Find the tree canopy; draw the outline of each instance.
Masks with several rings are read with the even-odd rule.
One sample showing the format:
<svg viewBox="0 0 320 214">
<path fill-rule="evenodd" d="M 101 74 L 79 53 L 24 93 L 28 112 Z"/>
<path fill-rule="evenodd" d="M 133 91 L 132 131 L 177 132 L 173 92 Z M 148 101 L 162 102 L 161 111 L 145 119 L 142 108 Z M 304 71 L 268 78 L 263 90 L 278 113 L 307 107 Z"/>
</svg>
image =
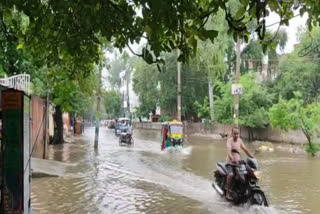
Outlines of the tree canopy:
<svg viewBox="0 0 320 214">
<path fill-rule="evenodd" d="M 279 74 L 275 81 L 272 85 L 272 91 L 277 94 L 281 98 L 289 100 L 294 97 L 294 93 L 298 91 L 298 92 L 302 94 L 302 98 L 305 103 L 311 103 L 319 100 L 320 84 L 319 85 L 320 77 L 320 71 L 319 73 L 320 65 L 319 59 L 320 53 L 320 27 L 316 27 L 310 32 L 303 32 L 301 39 L 300 44 L 298 44 L 294 52 L 284 57 L 281 61 L 279 68 Z"/>
<path fill-rule="evenodd" d="M 160 1 L 150 0 L 116 1 L 110 0 L 76 1 L 50 0 L 45 1 L 41 0 L 11 0 L 3 1 L 0 10 L 1 20 L 7 19 L 20 12 L 27 21 L 26 26 L 15 29 L 15 36 L 19 42 L 18 46 L 26 48 L 40 56 L 39 59 L 49 59 L 49 62 L 54 64 L 61 63 L 67 58 L 71 57 L 75 67 L 80 67 L 84 70 L 88 70 L 90 62 L 99 60 L 100 44 L 107 42 L 114 42 L 115 47 L 122 49 L 134 42 L 139 42 L 143 38 L 147 39 L 147 44 L 138 55 L 143 57 L 148 63 L 161 62 L 161 53 L 169 52 L 178 47 L 182 52 L 179 60 L 187 60 L 197 48 L 197 39 L 205 40 L 209 39 L 213 42 L 218 35 L 218 31 L 206 27 L 206 23 L 209 18 L 216 15 L 221 8 L 225 13 L 225 17 L 230 28 L 228 32 L 236 38 L 238 34 L 247 41 L 252 30 L 248 26 L 250 21 L 254 20 L 256 25 L 254 30 L 258 33 L 260 39 L 263 39 L 266 31 L 266 25 L 265 18 L 273 12 L 281 16 L 279 25 L 288 25 L 290 19 L 294 17 L 294 9 L 299 9 L 300 15 L 309 14 L 308 24 L 309 28 L 319 23 L 320 6 L 315 0 L 295 1 L 285 1 L 271 0 L 267 1 L 241 0 L 234 14 L 231 11 L 234 0 L 210 0 L 194 1 L 164 0 Z M 273 41 L 269 40 L 263 43 L 265 47 Z"/>
<path fill-rule="evenodd" d="M 116 118 L 120 116 L 121 102 L 120 96 L 119 92 L 115 91 L 105 91 L 103 95 L 104 101 L 105 111 L 107 118 Z"/>
<path fill-rule="evenodd" d="M 243 85 L 244 93 L 240 98 L 240 109 L 239 125 L 250 128 L 259 128 L 265 127 L 268 123 L 268 110 L 272 105 L 273 95 L 268 93 L 267 89 L 261 85 L 255 82 L 255 75 L 251 74 L 247 74 L 240 77 L 240 83 Z M 231 83 L 222 86 L 221 91 L 222 91 L 222 95 L 216 99 L 215 108 L 215 113 L 217 121 L 223 123 L 232 123 L 233 119 L 233 97 L 231 94 Z"/>
</svg>

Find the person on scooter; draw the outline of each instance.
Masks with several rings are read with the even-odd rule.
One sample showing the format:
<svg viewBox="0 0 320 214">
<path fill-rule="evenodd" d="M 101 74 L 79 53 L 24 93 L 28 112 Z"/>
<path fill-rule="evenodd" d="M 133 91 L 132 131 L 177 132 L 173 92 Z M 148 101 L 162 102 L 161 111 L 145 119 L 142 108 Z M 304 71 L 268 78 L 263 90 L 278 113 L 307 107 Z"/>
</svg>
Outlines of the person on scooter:
<svg viewBox="0 0 320 214">
<path fill-rule="evenodd" d="M 238 165 L 239 161 L 241 160 L 240 153 L 240 149 L 242 149 L 250 158 L 254 158 L 253 157 L 252 153 L 248 150 L 239 136 L 239 129 L 237 128 L 233 128 L 231 133 L 232 135 L 227 141 L 227 159 L 229 164 L 227 164 L 227 171 L 228 171 L 226 187 L 226 199 L 228 200 L 232 200 L 232 198 L 230 195 L 230 190 L 232 182 L 234 175 L 234 167 Z"/>
<path fill-rule="evenodd" d="M 125 128 L 126 126 L 126 131 L 127 137 L 129 141 L 130 143 L 132 139 L 133 130 L 132 129 L 131 121 L 129 122 L 130 121 L 125 121 L 124 124 Z"/>
</svg>

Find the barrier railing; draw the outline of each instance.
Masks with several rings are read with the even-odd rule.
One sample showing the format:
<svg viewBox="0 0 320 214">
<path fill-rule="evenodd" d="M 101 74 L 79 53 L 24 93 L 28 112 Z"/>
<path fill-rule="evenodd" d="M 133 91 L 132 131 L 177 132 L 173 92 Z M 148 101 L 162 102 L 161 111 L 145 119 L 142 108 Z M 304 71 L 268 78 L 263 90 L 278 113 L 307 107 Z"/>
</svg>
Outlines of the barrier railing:
<svg viewBox="0 0 320 214">
<path fill-rule="evenodd" d="M 5 86 L 11 88 L 18 90 L 24 91 L 26 94 L 30 95 L 30 75 L 28 74 L 21 74 L 13 76 L 6 78 L 4 78 L 0 79 L 0 84 Z"/>
</svg>

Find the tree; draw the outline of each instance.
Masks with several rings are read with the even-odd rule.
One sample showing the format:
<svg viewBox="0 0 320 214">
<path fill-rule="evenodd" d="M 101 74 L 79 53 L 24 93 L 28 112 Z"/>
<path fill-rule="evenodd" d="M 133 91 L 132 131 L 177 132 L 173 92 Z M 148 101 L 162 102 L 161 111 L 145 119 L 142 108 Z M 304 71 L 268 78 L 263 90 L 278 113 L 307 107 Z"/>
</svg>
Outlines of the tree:
<svg viewBox="0 0 320 214">
<path fill-rule="evenodd" d="M 230 28 L 229 32 L 236 38 L 238 34 L 247 41 L 249 36 L 248 21 L 255 18 L 257 25 L 255 29 L 261 39 L 264 37 L 266 26 L 265 18 L 272 12 L 279 14 L 281 18 L 279 25 L 288 25 L 289 20 L 293 18 L 293 10 L 298 8 L 301 15 L 307 12 L 309 29 L 319 23 L 318 19 L 320 12 L 314 0 L 296 1 L 281 1 L 273 0 L 267 1 L 245 0 L 240 1 L 241 7 L 237 8 L 235 15 L 229 12 L 232 5 L 231 0 L 221 1 L 206 0 L 200 1 L 192 1 L 166 0 L 162 1 L 144 0 L 123 1 L 97 0 L 85 2 L 79 0 L 69 1 L 12 0 L 2 2 L 1 9 L 2 14 L 12 10 L 20 12 L 26 15 L 29 21 L 27 30 L 18 29 L 16 33 L 18 40 L 33 50 L 40 48 L 49 54 L 44 56 L 51 62 L 57 62 L 61 53 L 71 56 L 80 64 L 86 64 L 93 61 L 97 63 L 99 59 L 99 44 L 105 41 L 109 42 L 114 41 L 114 46 L 121 49 L 134 42 L 138 42 L 145 36 L 148 43 L 139 55 L 145 59 L 148 63 L 161 62 L 160 54 L 179 48 L 182 52 L 179 60 L 187 60 L 196 48 L 197 38 L 204 40 L 209 39 L 213 42 L 217 35 L 216 30 L 206 28 L 205 24 L 210 17 L 216 15 L 221 7 L 226 14 L 226 19 Z M 136 13 L 141 10 L 141 14 Z"/>
<path fill-rule="evenodd" d="M 208 97 L 205 97 L 203 101 L 203 104 L 200 104 L 197 100 L 194 104 L 197 114 L 198 118 L 209 118 L 210 116 L 210 110 Z"/>
<path fill-rule="evenodd" d="M 148 117 L 150 112 L 154 111 L 159 103 L 159 92 L 158 88 L 159 78 L 159 74 L 154 66 L 146 64 L 145 62 L 138 58 L 136 58 L 135 61 L 131 61 L 134 68 L 133 79 L 133 88 L 134 92 L 138 95 L 139 99 L 140 106 L 137 110 L 138 117 Z M 146 82 L 146 77 L 148 78 Z"/>
<path fill-rule="evenodd" d="M 64 142 L 63 135 L 63 129 L 62 112 L 72 113 L 79 116 L 84 116 L 80 113 L 85 113 L 85 108 L 88 108 L 92 110 L 93 104 L 87 105 L 94 93 L 98 84 L 94 84 L 98 81 L 97 80 L 95 73 L 91 73 L 89 77 L 84 78 L 79 78 L 76 80 L 71 80 L 67 78 L 63 80 L 61 76 L 57 75 L 52 80 L 54 83 L 52 94 L 53 102 L 55 105 L 55 109 L 56 109 L 54 118 L 56 126 L 56 130 L 55 134 L 53 138 L 53 143 L 60 143 Z"/>
<path fill-rule="evenodd" d="M 306 150 L 309 153 L 313 156 L 320 150 L 320 146 L 315 143 L 315 138 L 319 135 L 320 111 L 320 105 L 318 102 L 309 104 L 307 105 L 303 105 L 303 101 L 301 98 L 301 94 L 295 92 L 295 97 L 289 100 L 280 99 L 279 103 L 274 105 L 269 112 L 270 122 L 273 128 L 279 128 L 286 131 L 290 129 L 295 130 L 301 130 L 307 139 L 308 143 Z"/>
<path fill-rule="evenodd" d="M 278 96 L 288 100 L 294 98 L 294 94 L 297 90 L 302 94 L 302 98 L 305 103 L 311 103 L 316 101 L 319 97 L 320 85 L 318 84 L 320 80 L 320 75 L 319 71 L 320 65 L 319 60 L 316 58 L 320 56 L 320 28 L 316 27 L 309 33 L 304 33 L 300 43 L 297 47 L 293 53 L 288 56 L 283 58 L 280 64 L 279 71 L 279 75 L 276 79 L 274 83 L 271 84 L 271 90 L 275 92 Z"/>
<path fill-rule="evenodd" d="M 122 83 L 121 82 L 121 73 L 124 72 L 125 72 L 124 79 L 129 78 L 130 80 L 131 72 L 131 63 L 129 63 L 129 57 L 127 53 L 126 52 L 118 56 L 118 53 L 114 54 L 116 55 L 116 58 L 110 63 L 108 71 L 108 75 L 107 79 L 109 84 L 110 84 L 112 90 L 119 91 Z"/>
<path fill-rule="evenodd" d="M 262 43 L 269 40 L 273 40 L 273 45 L 264 50 L 264 47 L 258 39 L 253 37 L 241 52 L 241 58 L 243 59 L 241 63 L 241 73 L 246 73 L 249 69 L 249 61 L 254 66 L 250 69 L 257 70 L 262 64 L 263 57 L 268 56 L 267 66 L 268 64 L 268 77 L 271 73 L 271 70 L 278 66 L 280 57 L 277 53 L 277 48 L 283 51 L 288 40 L 286 31 L 281 29 L 280 28 L 277 32 L 273 32 L 269 31 L 266 32 L 265 38 Z"/>
<path fill-rule="evenodd" d="M 239 116 L 239 125 L 248 128 L 249 140 L 254 140 L 253 131 L 254 128 L 265 128 L 268 124 L 268 110 L 272 105 L 273 95 L 268 93 L 267 89 L 263 86 L 255 82 L 254 74 L 247 74 L 240 77 L 240 82 L 243 86 L 244 92 L 240 97 Z M 231 94 L 231 83 L 221 86 L 222 96 L 216 99 L 215 115 L 218 122 L 226 124 L 229 123 L 229 124 L 233 122 L 233 97 Z"/>
<path fill-rule="evenodd" d="M 18 36 L 17 35 L 20 30 L 25 31 L 28 24 L 28 20 L 26 16 L 22 13 L 18 13 L 17 11 L 9 10 L 5 12 L 5 11 L 0 10 L 0 69 L 0 73 L 4 76 L 11 76 L 15 74 L 24 73 L 30 73 L 28 72 L 30 69 L 34 69 L 35 66 L 29 63 L 31 56 L 26 53 L 22 50 L 23 46 L 19 44 Z"/>
<path fill-rule="evenodd" d="M 116 91 L 120 91 L 121 83 L 121 79 L 120 74 L 124 69 L 124 65 L 122 59 L 123 58 L 118 58 L 116 59 L 110 63 L 110 69 L 108 69 L 108 75 L 107 79 L 109 84 L 110 84 L 111 89 Z"/>
<path fill-rule="evenodd" d="M 231 37 L 227 33 L 228 27 L 227 29 L 227 24 L 225 18 L 225 14 L 221 9 L 216 16 L 206 25 L 209 25 L 219 32 L 217 36 L 214 41 L 214 44 L 207 42 L 200 42 L 198 50 L 198 54 L 195 61 L 201 70 L 205 71 L 207 75 L 208 86 L 209 94 L 210 110 L 210 114 L 211 120 L 214 120 L 214 101 L 213 99 L 215 86 L 217 81 L 221 81 L 227 72 L 228 66 L 233 66 L 228 63 L 225 63 L 226 59 L 229 60 L 230 51 L 228 55 L 226 53 L 228 49 L 233 49 L 233 42 Z"/>
<path fill-rule="evenodd" d="M 55 106 L 54 123 L 55 121 L 55 130 L 52 144 L 53 143 L 64 143 L 63 132 L 63 127 L 62 112 L 68 112 L 80 116 L 84 116 L 88 111 L 92 111 L 93 103 L 91 99 L 93 95 L 93 93 L 97 86 L 97 73 L 93 72 L 86 75 L 79 75 L 76 77 L 71 77 L 67 70 L 62 69 L 59 67 L 50 69 L 43 66 L 42 70 L 35 71 L 34 73 L 31 73 L 32 81 L 32 88 L 33 94 L 41 97 L 46 98 L 47 94 L 49 98 L 49 102 L 52 102 Z"/>
<path fill-rule="evenodd" d="M 106 91 L 103 96 L 105 109 L 105 113 L 106 113 L 108 118 L 116 118 L 120 116 L 120 112 L 121 104 L 120 96 L 119 92 L 115 91 Z"/>
<path fill-rule="evenodd" d="M 64 141 L 63 136 L 62 112 L 64 111 L 76 114 L 84 113 L 84 105 L 88 103 L 86 97 L 91 93 L 94 85 L 90 84 L 90 72 L 93 73 L 94 67 L 93 62 L 101 60 L 101 45 L 96 49 L 97 53 L 93 57 L 88 55 L 93 47 L 89 47 L 83 46 L 80 53 L 69 52 L 59 44 L 58 40 L 51 40 L 53 35 L 47 35 L 48 31 L 43 30 L 46 26 L 38 28 L 34 35 L 31 32 L 36 23 L 32 23 L 32 18 L 23 11 L 18 10 L 17 5 L 12 5 L 12 7 L 6 7 L 6 4 L 2 4 L 0 10 L 0 39 L 1 43 L 0 50 L 0 71 L 6 72 L 6 75 L 12 75 L 16 73 L 29 73 L 31 76 L 33 94 L 38 95 L 44 98 L 48 95 L 51 102 L 55 103 L 56 111 L 54 117 L 56 125 L 55 135 L 53 139 L 55 143 L 60 143 Z M 41 22 L 45 18 L 38 14 L 39 18 L 32 16 Z M 69 46 L 73 44 L 70 39 Z M 51 24 L 47 23 L 48 27 Z"/>
<path fill-rule="evenodd" d="M 162 69 L 161 73 L 156 72 L 156 67 L 147 64 L 141 60 L 138 60 L 135 65 L 135 70 L 133 78 L 133 88 L 139 97 L 140 105 L 138 112 L 143 116 L 148 116 L 149 113 L 155 110 L 157 106 L 161 108 L 161 114 L 173 117 L 176 113 L 177 99 L 177 88 L 176 84 L 177 72 L 176 61 L 177 57 L 175 53 L 170 53 L 163 56 L 166 61 L 165 65 Z M 194 105 L 194 101 L 202 102 L 204 98 L 208 93 L 208 82 L 206 69 L 198 65 L 196 59 L 192 59 L 189 64 L 183 65 L 181 76 L 181 85 L 182 91 L 181 95 L 182 99 L 182 115 L 184 119 L 197 118 L 197 114 Z M 146 77 L 148 78 L 146 82 Z"/>
<path fill-rule="evenodd" d="M 309 32 L 305 32 L 305 29 L 304 31 L 298 33 L 302 34 L 300 39 L 300 43 L 297 50 L 299 58 L 300 57 L 306 57 L 315 58 L 320 57 L 320 26 L 318 25 L 317 25 Z"/>
</svg>

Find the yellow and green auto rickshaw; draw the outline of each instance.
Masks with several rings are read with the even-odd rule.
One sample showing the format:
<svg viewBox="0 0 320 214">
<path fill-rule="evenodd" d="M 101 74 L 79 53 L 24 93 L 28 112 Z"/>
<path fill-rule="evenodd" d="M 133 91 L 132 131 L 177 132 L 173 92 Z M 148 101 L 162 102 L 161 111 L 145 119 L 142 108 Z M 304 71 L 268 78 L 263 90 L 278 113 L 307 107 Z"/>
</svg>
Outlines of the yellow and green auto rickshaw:
<svg viewBox="0 0 320 214">
<path fill-rule="evenodd" d="M 162 125 L 162 139 L 161 150 L 163 150 L 166 148 L 171 147 L 182 146 L 183 144 L 183 126 L 182 122 L 176 121 L 178 120 L 174 120 L 170 122 L 164 122 Z"/>
</svg>

